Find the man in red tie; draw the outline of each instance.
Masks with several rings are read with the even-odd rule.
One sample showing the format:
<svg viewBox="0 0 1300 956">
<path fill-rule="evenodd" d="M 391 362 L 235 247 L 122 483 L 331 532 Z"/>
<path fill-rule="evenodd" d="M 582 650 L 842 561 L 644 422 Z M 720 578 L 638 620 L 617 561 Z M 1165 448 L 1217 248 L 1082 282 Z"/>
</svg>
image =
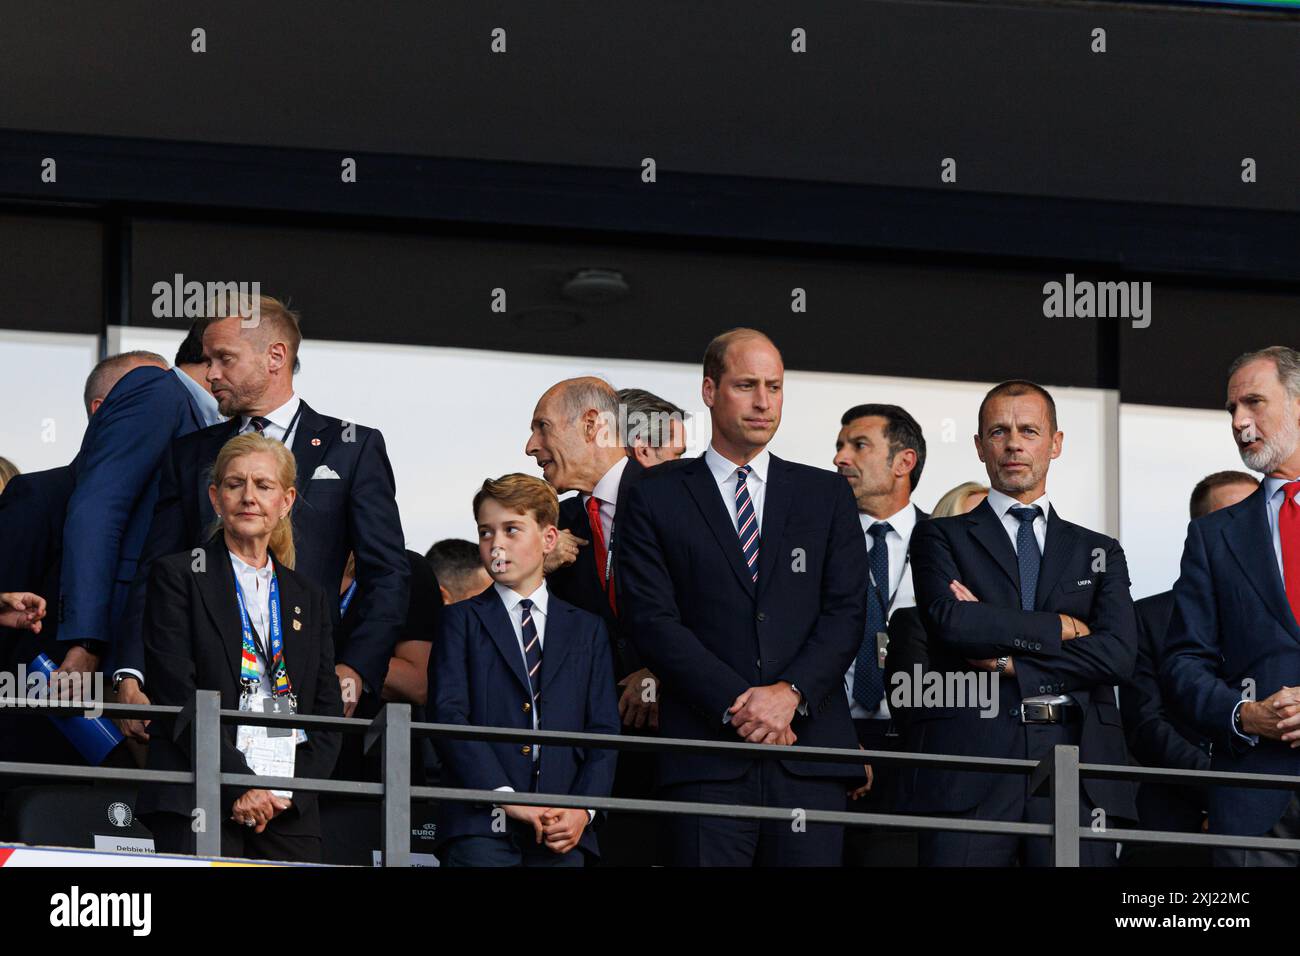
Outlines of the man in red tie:
<svg viewBox="0 0 1300 956">
<path fill-rule="evenodd" d="M 1234 439 L 1245 466 L 1265 475 L 1258 491 L 1240 503 L 1193 521 L 1189 528 L 1161 674 L 1170 706 L 1182 710 L 1214 744 L 1211 770 L 1300 776 L 1300 565 L 1300 351 L 1280 345 L 1241 355 L 1230 367 L 1226 407 L 1231 416 Z M 1213 833 L 1300 838 L 1300 802 L 1295 791 L 1217 787 L 1209 793 L 1209 829 Z M 1300 866 L 1300 854 L 1279 850 L 1214 850 L 1214 864 L 1234 866 Z"/>
<path fill-rule="evenodd" d="M 618 613 L 618 597 L 613 584 L 618 557 L 617 507 L 646 468 L 628 455 L 619 428 L 620 420 L 618 395 L 608 383 L 593 376 L 560 381 L 541 397 L 534 411 L 525 452 L 536 460 L 546 480 L 559 493 L 580 492 L 560 502 L 561 540 L 544 565 L 549 589 L 564 600 L 603 619 L 611 638 L 620 713 L 625 733 L 651 733 L 658 729 L 658 684 L 653 674 L 643 666 Z M 657 861 L 658 835 L 656 818 L 648 815 L 611 814 L 601 833 L 602 863 L 610 865 L 650 865 Z M 653 754 L 624 751 L 619 756 L 614 796 L 649 798 L 653 787 Z"/>
</svg>

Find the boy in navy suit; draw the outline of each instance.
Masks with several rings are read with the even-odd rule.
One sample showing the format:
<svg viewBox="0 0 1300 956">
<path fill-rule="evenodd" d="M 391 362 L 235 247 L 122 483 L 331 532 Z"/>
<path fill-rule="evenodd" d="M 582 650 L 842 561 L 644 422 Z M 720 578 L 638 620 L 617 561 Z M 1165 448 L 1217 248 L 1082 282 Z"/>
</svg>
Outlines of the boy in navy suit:
<svg viewBox="0 0 1300 956">
<path fill-rule="evenodd" d="M 473 501 L 481 558 L 495 584 L 484 593 L 446 608 L 435 653 L 432 694 L 434 722 L 483 726 L 529 728 L 618 735 L 620 725 L 608 638 L 604 622 L 548 593 L 542 563 L 557 543 L 558 500 L 550 486 L 536 477 L 512 474 L 485 482 Z M 591 826 L 595 811 L 518 805 L 503 801 L 497 805 L 447 801 L 442 805 L 437 854 L 447 866 L 580 866 L 599 850 Z M 599 796 L 608 796 L 613 786 L 616 751 L 514 741 L 441 740 L 437 742 L 448 786 L 469 789 Z"/>
</svg>

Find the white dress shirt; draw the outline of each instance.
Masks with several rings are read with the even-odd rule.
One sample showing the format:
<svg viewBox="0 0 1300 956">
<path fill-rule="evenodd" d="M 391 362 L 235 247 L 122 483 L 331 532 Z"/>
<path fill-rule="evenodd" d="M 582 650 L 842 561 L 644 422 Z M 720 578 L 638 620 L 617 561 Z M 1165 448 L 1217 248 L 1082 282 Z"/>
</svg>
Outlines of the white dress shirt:
<svg viewBox="0 0 1300 956">
<path fill-rule="evenodd" d="M 1016 516 L 1010 513 L 1011 508 L 1017 506 L 1038 506 L 1042 513 L 1033 520 L 1033 530 L 1041 554 L 1045 553 L 1045 542 L 1050 505 L 1046 492 L 1034 501 L 1026 504 L 991 487 L 988 494 L 988 502 L 1001 522 L 1011 541 L 1013 552 L 1018 554 L 1017 539 L 1021 522 Z"/>
<path fill-rule="evenodd" d="M 737 511 L 736 493 L 738 481 L 738 466 L 721 455 L 710 445 L 703 456 L 717 485 L 734 527 L 736 525 Z M 761 537 L 766 484 L 771 454 L 765 449 L 747 464 L 752 469 L 746 480 L 746 484 Z"/>
<path fill-rule="evenodd" d="M 883 520 L 864 513 L 858 513 L 869 553 L 875 542 L 867 530 L 880 520 L 888 523 L 891 527 L 884 540 L 889 553 L 889 577 L 886 600 L 894 598 L 888 609 L 889 616 L 899 608 L 915 606 L 915 596 L 907 557 L 911 534 L 917 521 L 915 506 L 909 502 L 899 511 Z M 851 662 L 845 676 L 845 690 L 850 702 L 851 717 L 855 719 L 888 719 L 890 715 L 887 704 L 888 690 L 875 712 L 869 711 L 853 698 L 852 690 L 856 666 L 856 657 Z"/>
<path fill-rule="evenodd" d="M 263 701 L 274 696 L 273 677 L 263 658 L 271 657 L 269 642 L 269 593 L 271 580 L 274 573 L 273 563 L 268 555 L 263 568 L 254 568 L 232 552 L 228 552 L 238 582 L 244 598 L 244 604 L 254 631 L 254 638 L 263 652 L 255 657 L 259 681 L 250 699 L 249 711 L 262 713 Z M 292 800 L 292 790 L 271 790 L 276 795 Z"/>
<path fill-rule="evenodd" d="M 591 494 L 581 493 L 580 497 L 585 513 L 590 499 L 594 496 L 599 502 L 599 512 L 602 531 L 607 546 L 611 538 L 619 487 L 628 460 L 625 455 L 616 462 L 596 484 Z"/>
<path fill-rule="evenodd" d="M 292 450 L 292 442 L 297 430 L 296 416 L 302 402 L 295 393 L 285 404 L 264 416 L 269 422 L 263 433 L 268 437 L 278 440 Z M 240 426 L 238 434 L 244 434 L 255 430 L 251 423 L 251 416 L 243 415 L 240 419 Z"/>
<path fill-rule="evenodd" d="M 539 646 L 544 654 L 546 621 L 549 593 L 544 579 L 537 589 L 529 595 L 522 595 L 510 588 L 498 582 L 494 582 L 493 587 L 505 606 L 509 618 L 514 631 L 525 672 L 527 672 L 527 660 L 523 638 L 523 609 L 520 602 L 527 599 L 533 602 L 531 613 L 533 623 L 537 631 Z M 539 728 L 539 705 L 531 708 L 532 722 L 534 729 Z M 533 745 L 532 754 L 534 763 L 540 759 L 541 745 Z M 498 791 L 516 792 L 513 787 L 509 785 L 493 788 Z M 594 819 L 594 810 L 588 810 L 590 820 Z"/>
</svg>

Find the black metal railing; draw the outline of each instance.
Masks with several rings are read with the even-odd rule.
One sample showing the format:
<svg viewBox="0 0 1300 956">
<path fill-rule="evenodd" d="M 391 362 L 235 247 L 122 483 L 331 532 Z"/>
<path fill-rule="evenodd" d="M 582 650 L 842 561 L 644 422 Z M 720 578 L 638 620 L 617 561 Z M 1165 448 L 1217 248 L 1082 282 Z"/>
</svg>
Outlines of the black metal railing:
<svg viewBox="0 0 1300 956">
<path fill-rule="evenodd" d="M 1099 827 L 1080 823 L 1080 780 L 1086 777 L 1192 785 L 1216 784 L 1255 788 L 1298 789 L 1300 776 L 1219 772 L 1080 763 L 1077 746 L 1059 745 L 1042 761 L 864 750 L 771 745 L 412 722 L 409 704 L 388 703 L 374 719 L 268 714 L 222 709 L 218 692 L 198 690 L 191 705 L 178 707 L 46 701 L 35 707 L 28 701 L 0 698 L 0 704 L 32 713 L 81 713 L 91 708 L 113 718 L 173 718 L 176 733 L 190 733 L 194 768 L 187 772 L 0 761 L 0 775 L 139 783 L 189 784 L 195 788 L 194 806 L 204 821 L 222 821 L 221 787 L 234 786 L 377 797 L 382 803 L 383 865 L 404 867 L 410 863 L 410 816 L 412 799 L 487 803 L 500 802 L 500 792 L 437 786 L 413 786 L 410 775 L 412 742 L 422 737 L 573 745 L 606 749 L 709 754 L 757 759 L 798 759 L 803 762 L 894 764 L 978 772 L 1029 774 L 1032 792 L 1049 796 L 1052 823 L 987 821 L 895 813 L 874 813 L 519 792 L 509 797 L 512 804 L 629 812 L 794 821 L 912 830 L 927 830 L 1048 837 L 1055 866 L 1078 866 L 1083 840 L 1135 843 L 1300 851 L 1300 840 Z M 257 776 L 220 771 L 220 726 L 231 722 L 248 725 L 289 727 L 365 735 L 364 749 L 381 748 L 381 782 Z M 220 857 L 221 825 L 198 826 L 195 851 L 201 856 Z"/>
</svg>

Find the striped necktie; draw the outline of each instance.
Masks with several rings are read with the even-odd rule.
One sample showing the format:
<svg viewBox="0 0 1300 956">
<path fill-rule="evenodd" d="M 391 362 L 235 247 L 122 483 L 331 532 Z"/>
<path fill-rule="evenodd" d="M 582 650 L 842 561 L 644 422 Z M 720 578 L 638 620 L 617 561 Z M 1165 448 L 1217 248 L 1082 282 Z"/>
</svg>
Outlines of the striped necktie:
<svg viewBox="0 0 1300 956">
<path fill-rule="evenodd" d="M 535 708 L 540 694 L 540 669 L 542 657 L 542 647 L 536 625 L 532 616 L 533 601 L 524 598 L 520 603 L 522 618 L 521 630 L 527 674 Z"/>
<path fill-rule="evenodd" d="M 737 468 L 737 486 L 735 494 L 737 531 L 747 566 L 752 573 L 752 579 L 756 584 L 758 576 L 758 561 L 760 538 L 758 522 L 747 484 L 747 477 L 752 471 L 752 466 L 747 465 Z"/>
</svg>

